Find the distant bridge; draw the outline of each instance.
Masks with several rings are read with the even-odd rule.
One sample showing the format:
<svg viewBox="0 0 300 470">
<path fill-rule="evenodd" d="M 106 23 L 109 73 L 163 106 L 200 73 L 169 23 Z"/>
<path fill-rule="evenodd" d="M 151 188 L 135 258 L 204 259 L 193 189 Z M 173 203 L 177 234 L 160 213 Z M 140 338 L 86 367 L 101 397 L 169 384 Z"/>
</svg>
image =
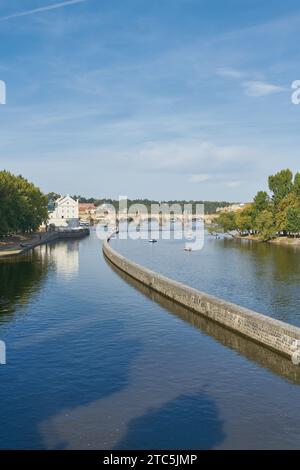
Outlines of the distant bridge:
<svg viewBox="0 0 300 470">
<path fill-rule="evenodd" d="M 172 213 L 165 213 L 151 214 L 151 215 L 144 213 L 131 214 L 119 213 L 116 214 L 112 213 L 108 213 L 100 216 L 95 214 L 93 215 L 82 217 L 83 221 L 85 219 L 92 220 L 96 223 L 101 223 L 112 224 L 120 222 L 132 222 L 137 225 L 141 225 L 146 222 L 155 221 L 162 225 L 181 222 L 183 224 L 200 221 L 204 221 L 205 224 L 210 224 L 215 216 L 210 214 L 200 215 L 190 214 L 184 213 L 180 214 Z"/>
</svg>

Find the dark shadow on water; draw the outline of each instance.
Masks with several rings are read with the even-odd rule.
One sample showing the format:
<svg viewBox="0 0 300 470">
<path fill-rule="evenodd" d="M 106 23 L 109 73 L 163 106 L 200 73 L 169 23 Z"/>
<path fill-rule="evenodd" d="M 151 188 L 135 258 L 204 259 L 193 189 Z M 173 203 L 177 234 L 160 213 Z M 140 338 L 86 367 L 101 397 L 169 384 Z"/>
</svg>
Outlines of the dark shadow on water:
<svg viewBox="0 0 300 470">
<path fill-rule="evenodd" d="M 286 358 L 267 348 L 236 333 L 178 304 L 172 301 L 143 284 L 137 281 L 114 265 L 106 258 L 105 258 L 110 267 L 126 282 L 148 298 L 162 306 L 163 308 L 202 331 L 204 333 L 212 337 L 221 344 L 235 351 L 250 360 L 291 382 L 298 385 L 300 384 L 300 366 L 295 366 L 290 359 Z"/>
<path fill-rule="evenodd" d="M 0 260 L 0 321 L 9 321 L 14 312 L 16 303 L 25 304 L 30 300 L 31 296 L 41 288 L 43 283 L 47 276 L 48 268 L 48 260 L 39 256 L 36 252 L 32 252 L 22 257 L 3 260 Z"/>
<path fill-rule="evenodd" d="M 224 439 L 223 424 L 219 417 L 218 409 L 214 401 L 207 394 L 199 392 L 199 394 L 187 395 L 183 395 L 171 401 L 162 407 L 158 409 L 149 410 L 145 415 L 131 421 L 127 434 L 123 439 L 116 444 L 115 449 L 121 450 L 130 449 L 190 449 L 207 450 L 213 448 L 221 443 Z"/>
<path fill-rule="evenodd" d="M 122 323 L 115 320 L 106 320 L 97 324 L 85 325 L 80 331 L 72 332 L 66 331 L 63 338 L 50 338 L 26 349 L 26 361 L 21 372 L 8 363 L 5 368 L 0 369 L 0 381 L 6 384 L 5 394 L 2 398 L 0 417 L 0 421 L 5 424 L 0 430 L 0 449 L 44 449 L 44 441 L 36 425 L 66 410 L 76 408 L 106 397 L 128 387 L 130 366 L 142 349 L 138 342 L 125 338 L 120 338 L 123 328 Z M 18 403 L 19 409 L 11 410 L 10 396 L 14 396 L 16 390 L 21 390 L 23 401 Z M 83 342 L 78 345 L 78 335 L 87 338 L 88 346 Z M 126 352 L 120 357 L 120 349 Z M 47 359 L 43 368 L 43 357 Z M 103 336 L 102 331 L 110 333 Z M 40 362 L 36 362 L 37 354 Z M 49 387 L 52 392 L 49 396 Z M 25 353 L 23 348 L 20 353 Z"/>
</svg>

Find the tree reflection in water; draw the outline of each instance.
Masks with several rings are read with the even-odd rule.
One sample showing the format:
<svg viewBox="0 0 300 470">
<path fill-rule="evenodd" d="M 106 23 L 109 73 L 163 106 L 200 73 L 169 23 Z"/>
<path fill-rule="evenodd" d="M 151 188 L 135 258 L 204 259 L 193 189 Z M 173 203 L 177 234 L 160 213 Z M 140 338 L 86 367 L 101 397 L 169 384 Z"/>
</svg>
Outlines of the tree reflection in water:
<svg viewBox="0 0 300 470">
<path fill-rule="evenodd" d="M 6 259 L 0 262 L 0 323 L 10 321 L 12 316 L 15 311 L 17 305 L 24 305 L 29 301 L 33 294 L 39 290 L 46 277 L 48 270 L 48 258 L 42 255 L 42 250 L 36 250 L 19 258 Z"/>
</svg>

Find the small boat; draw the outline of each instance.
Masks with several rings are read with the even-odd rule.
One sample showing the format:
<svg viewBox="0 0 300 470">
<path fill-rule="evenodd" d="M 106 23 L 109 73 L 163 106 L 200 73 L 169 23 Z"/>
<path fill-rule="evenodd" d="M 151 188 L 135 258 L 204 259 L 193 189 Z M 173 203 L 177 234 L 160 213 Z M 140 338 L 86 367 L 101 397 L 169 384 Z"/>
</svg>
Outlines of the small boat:
<svg viewBox="0 0 300 470">
<path fill-rule="evenodd" d="M 155 239 L 149 239 L 149 243 L 157 243 L 157 240 Z"/>
<path fill-rule="evenodd" d="M 192 248 L 187 246 L 185 246 L 184 251 L 186 251 L 191 252 L 192 250 Z"/>
</svg>

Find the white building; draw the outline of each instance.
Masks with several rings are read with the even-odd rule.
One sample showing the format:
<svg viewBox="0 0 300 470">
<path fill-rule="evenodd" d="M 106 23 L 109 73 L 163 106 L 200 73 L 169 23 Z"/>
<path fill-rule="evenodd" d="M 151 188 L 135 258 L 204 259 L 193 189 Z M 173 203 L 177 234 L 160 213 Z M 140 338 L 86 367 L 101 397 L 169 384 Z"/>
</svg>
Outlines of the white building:
<svg viewBox="0 0 300 470">
<path fill-rule="evenodd" d="M 54 209 L 49 213 L 49 217 L 48 224 L 52 224 L 58 227 L 68 227 L 73 228 L 79 226 L 79 202 L 75 200 L 68 195 L 62 197 L 58 199 L 54 202 Z"/>
</svg>

